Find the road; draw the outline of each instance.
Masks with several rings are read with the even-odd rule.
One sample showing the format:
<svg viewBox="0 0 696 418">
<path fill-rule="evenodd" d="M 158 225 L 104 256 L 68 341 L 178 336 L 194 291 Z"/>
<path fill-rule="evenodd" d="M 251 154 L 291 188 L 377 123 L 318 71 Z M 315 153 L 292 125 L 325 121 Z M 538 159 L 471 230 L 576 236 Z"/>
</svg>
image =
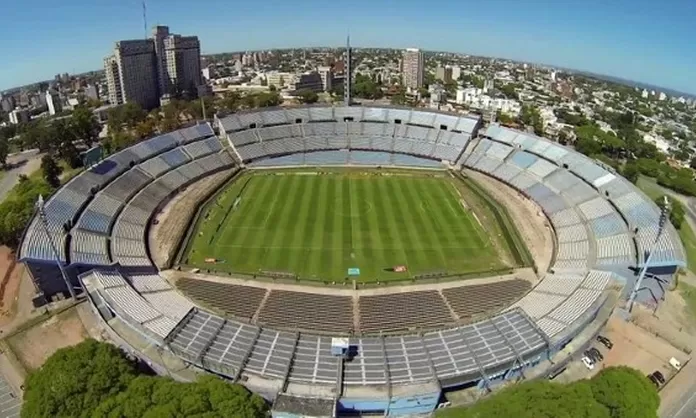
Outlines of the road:
<svg viewBox="0 0 696 418">
<path fill-rule="evenodd" d="M 692 379 L 696 371 L 696 361 L 692 360 L 671 380 L 663 390 L 661 394 L 662 401 L 659 412 L 661 418 L 696 418 L 696 379 Z"/>
<path fill-rule="evenodd" d="M 16 164 L 24 159 L 26 162 L 5 172 L 0 181 L 0 201 L 2 201 L 10 190 L 17 184 L 20 174 L 29 175 L 40 167 L 40 155 L 37 150 L 31 150 L 12 155 L 7 158 L 7 164 L 9 165 Z"/>
<path fill-rule="evenodd" d="M 696 360 L 691 360 L 662 391 L 662 403 L 660 409 L 660 418 L 696 418 L 696 380 L 692 377 L 696 375 Z M 696 198 L 679 194 L 669 189 L 664 188 L 658 185 L 665 194 L 669 195 L 678 200 L 684 205 L 686 214 L 686 220 L 692 230 L 696 231 Z M 696 342 L 692 345 L 692 349 L 696 349 Z"/>
</svg>

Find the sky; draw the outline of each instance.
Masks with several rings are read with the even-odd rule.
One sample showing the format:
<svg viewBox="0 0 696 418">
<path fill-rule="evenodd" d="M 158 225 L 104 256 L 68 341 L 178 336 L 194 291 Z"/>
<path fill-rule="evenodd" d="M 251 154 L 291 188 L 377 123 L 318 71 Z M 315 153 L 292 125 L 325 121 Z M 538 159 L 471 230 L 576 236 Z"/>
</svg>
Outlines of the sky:
<svg viewBox="0 0 696 418">
<path fill-rule="evenodd" d="M 202 54 L 246 50 L 312 46 L 342 46 L 349 31 L 353 47 L 411 47 L 514 59 L 600 73 L 696 94 L 696 0 L 572 0 L 558 1 L 534 0 L 449 0 L 445 1 L 381 0 L 320 1 L 314 0 L 241 2 L 237 0 L 147 0 L 147 25 L 166 24 L 175 33 L 200 36 Z M 29 2 L 4 2 L 1 10 L 0 41 L 0 90 L 53 78 L 56 73 L 77 73 L 103 68 L 103 57 L 111 54 L 115 40 L 143 38 L 145 34 L 141 0 L 33 0 Z"/>
</svg>

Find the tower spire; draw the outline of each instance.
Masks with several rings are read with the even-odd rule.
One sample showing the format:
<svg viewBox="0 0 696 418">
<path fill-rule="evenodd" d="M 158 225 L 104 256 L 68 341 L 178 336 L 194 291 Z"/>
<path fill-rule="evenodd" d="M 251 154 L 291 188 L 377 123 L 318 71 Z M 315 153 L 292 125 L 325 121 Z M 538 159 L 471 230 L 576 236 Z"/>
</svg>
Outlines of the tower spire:
<svg viewBox="0 0 696 418">
<path fill-rule="evenodd" d="M 352 56 L 351 58 L 352 53 L 350 43 L 350 36 L 348 33 L 347 37 L 346 50 L 346 63 L 345 67 L 344 88 L 344 102 L 345 106 L 351 106 L 351 93 L 352 71 L 352 62 L 351 64 Z"/>
</svg>

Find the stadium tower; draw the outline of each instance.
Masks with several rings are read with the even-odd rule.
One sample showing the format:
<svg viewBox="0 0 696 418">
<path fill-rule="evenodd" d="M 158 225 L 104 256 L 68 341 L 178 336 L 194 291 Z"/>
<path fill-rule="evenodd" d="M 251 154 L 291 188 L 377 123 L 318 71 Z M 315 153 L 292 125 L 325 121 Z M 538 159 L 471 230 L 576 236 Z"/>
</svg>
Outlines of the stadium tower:
<svg viewBox="0 0 696 418">
<path fill-rule="evenodd" d="M 350 45 L 350 37 L 348 34 L 347 38 L 345 64 L 344 89 L 344 102 L 345 106 L 351 106 L 351 81 L 352 71 L 351 64 L 352 56 L 351 58 L 352 53 Z"/>
</svg>

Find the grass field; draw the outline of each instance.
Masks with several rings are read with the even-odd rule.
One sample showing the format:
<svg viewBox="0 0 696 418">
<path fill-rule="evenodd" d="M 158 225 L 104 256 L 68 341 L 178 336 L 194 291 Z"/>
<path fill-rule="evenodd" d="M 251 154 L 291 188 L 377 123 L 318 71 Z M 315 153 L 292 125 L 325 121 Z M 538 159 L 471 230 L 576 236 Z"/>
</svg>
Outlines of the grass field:
<svg viewBox="0 0 696 418">
<path fill-rule="evenodd" d="M 471 208 L 480 206 L 463 203 L 476 196 L 461 196 L 466 190 L 460 182 L 444 173 L 389 172 L 379 171 L 338 171 L 319 172 L 303 171 L 268 172 L 264 171 L 245 173 L 229 185 L 204 208 L 188 243 L 182 260 L 186 265 L 223 272 L 256 274 L 263 271 L 296 273 L 302 279 L 341 281 L 346 277 L 348 268 L 356 267 L 361 270 L 359 281 L 392 280 L 407 279 L 420 274 L 443 272 L 458 274 L 484 273 L 509 268 L 501 241 L 479 223 L 479 219 L 493 219 L 484 213 L 475 216 Z M 407 265 L 407 272 L 397 273 L 388 270 L 397 265 Z M 219 260 L 216 264 L 205 263 L 207 258 Z"/>
</svg>

